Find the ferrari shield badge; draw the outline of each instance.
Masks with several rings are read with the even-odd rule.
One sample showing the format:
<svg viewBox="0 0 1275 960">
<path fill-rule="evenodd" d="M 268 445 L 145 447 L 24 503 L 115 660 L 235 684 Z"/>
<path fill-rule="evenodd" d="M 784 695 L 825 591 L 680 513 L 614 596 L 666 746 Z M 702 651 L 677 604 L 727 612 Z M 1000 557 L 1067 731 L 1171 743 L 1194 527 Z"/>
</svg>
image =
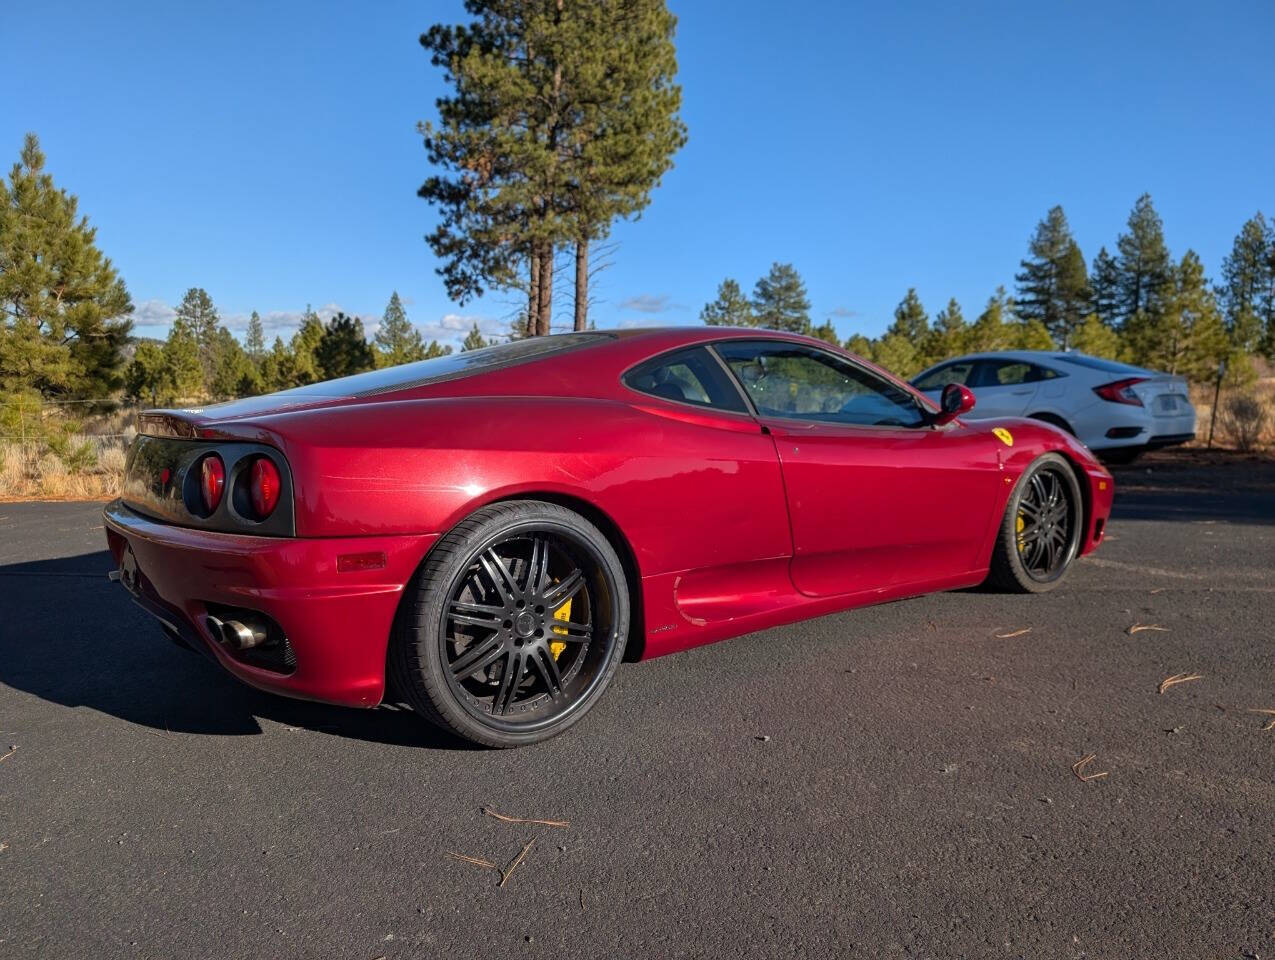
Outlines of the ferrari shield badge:
<svg viewBox="0 0 1275 960">
<path fill-rule="evenodd" d="M 1008 447 L 1013 447 L 1013 437 L 1009 430 L 999 427 L 993 429 L 994 435 Z"/>
</svg>

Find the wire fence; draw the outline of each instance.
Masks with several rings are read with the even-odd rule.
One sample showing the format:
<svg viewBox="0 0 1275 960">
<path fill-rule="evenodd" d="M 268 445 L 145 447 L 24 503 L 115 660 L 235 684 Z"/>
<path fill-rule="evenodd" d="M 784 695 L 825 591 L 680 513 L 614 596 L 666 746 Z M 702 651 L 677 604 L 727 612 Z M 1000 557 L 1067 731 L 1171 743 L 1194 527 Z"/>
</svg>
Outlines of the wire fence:
<svg viewBox="0 0 1275 960">
<path fill-rule="evenodd" d="M 29 395 L 0 396 L 0 442 L 24 446 L 47 446 L 51 438 L 73 436 L 102 441 L 131 439 L 134 434 L 138 414 L 147 405 L 122 401 L 118 398 L 94 398 L 70 400 L 37 399 Z"/>
</svg>

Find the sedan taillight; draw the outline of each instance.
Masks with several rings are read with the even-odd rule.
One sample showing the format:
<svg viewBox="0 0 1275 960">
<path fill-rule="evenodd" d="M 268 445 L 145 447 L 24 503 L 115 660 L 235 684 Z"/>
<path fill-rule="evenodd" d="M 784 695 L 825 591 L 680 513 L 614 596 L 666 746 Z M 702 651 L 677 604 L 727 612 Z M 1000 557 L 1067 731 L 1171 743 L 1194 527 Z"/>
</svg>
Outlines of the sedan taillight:
<svg viewBox="0 0 1275 960">
<path fill-rule="evenodd" d="M 257 520 L 264 520 L 273 512 L 278 502 L 281 486 L 280 474 L 273 462 L 267 457 L 262 456 L 253 461 L 251 468 L 250 485 L 250 495 L 253 511 Z"/>
<path fill-rule="evenodd" d="M 225 483 L 225 469 L 221 458 L 214 453 L 205 457 L 202 461 L 200 471 L 200 492 L 203 505 L 208 515 L 214 513 L 219 505 L 224 491 Z"/>
<path fill-rule="evenodd" d="M 1120 380 L 1092 388 L 1096 394 L 1106 401 L 1131 405 L 1143 406 L 1143 402 L 1131 388 L 1135 385 L 1144 381 L 1148 378 L 1137 377 Z"/>
</svg>

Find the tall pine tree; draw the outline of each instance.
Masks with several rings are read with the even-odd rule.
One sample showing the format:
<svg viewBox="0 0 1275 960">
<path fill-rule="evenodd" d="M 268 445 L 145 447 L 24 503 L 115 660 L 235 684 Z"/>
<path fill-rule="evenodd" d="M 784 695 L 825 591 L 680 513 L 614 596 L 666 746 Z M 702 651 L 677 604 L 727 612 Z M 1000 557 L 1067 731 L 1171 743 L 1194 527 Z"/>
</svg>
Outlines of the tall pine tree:
<svg viewBox="0 0 1275 960">
<path fill-rule="evenodd" d="M 799 333 L 810 333 L 811 323 L 809 315 L 810 305 L 803 279 L 792 264 L 775 262 L 766 276 L 757 280 L 752 300 L 752 310 L 757 324 L 763 328 Z"/>
<path fill-rule="evenodd" d="M 1122 315 L 1121 306 L 1122 302 L 1119 270 L 1116 259 L 1109 254 L 1103 245 L 1094 259 L 1090 276 L 1090 285 L 1092 293 L 1092 311 L 1102 323 L 1112 328 L 1117 326 Z"/>
<path fill-rule="evenodd" d="M 916 347 L 920 347 L 924 342 L 929 332 L 929 323 L 928 316 L 914 287 L 909 289 L 894 311 L 894 323 L 887 329 L 887 334 L 894 333 L 906 339 Z"/>
<path fill-rule="evenodd" d="M 248 355 L 255 364 L 260 365 L 266 354 L 265 338 L 263 324 L 258 313 L 255 309 L 250 316 L 245 335 L 244 347 Z"/>
<path fill-rule="evenodd" d="M 966 349 L 972 352 L 984 352 L 1008 349 L 1010 345 L 1009 318 L 1013 311 L 1013 300 L 1007 294 L 1003 287 L 998 287 L 995 293 L 989 299 L 984 309 L 966 334 Z"/>
<path fill-rule="evenodd" d="M 575 230 L 574 330 L 588 329 L 589 244 L 608 235 L 612 220 L 639 215 L 649 202 L 651 192 L 672 165 L 672 155 L 686 143 L 686 128 L 679 116 L 682 89 L 676 83 L 677 64 L 673 40 L 676 22 L 663 0 L 627 0 L 623 3 L 575 3 L 560 19 L 561 42 L 552 49 L 564 51 L 557 62 L 564 80 L 559 90 L 561 116 L 576 118 L 565 133 L 564 174 L 569 187 L 564 198 Z"/>
<path fill-rule="evenodd" d="M 132 303 L 123 281 L 96 245 L 96 231 L 78 211 L 78 199 L 55 186 L 35 135 L 27 133 L 18 162 L 13 167 L 7 183 L 0 178 L 0 390 L 34 389 L 48 395 L 100 398 L 121 384 L 121 351 L 131 328 Z"/>
<path fill-rule="evenodd" d="M 463 340 L 461 347 L 461 352 L 468 352 L 473 350 L 482 349 L 491 345 L 490 341 L 484 338 L 479 329 L 477 322 L 474 322 L 470 331 Z"/>
<path fill-rule="evenodd" d="M 1039 224 L 1029 246 L 1029 258 L 1021 262 L 1022 271 L 1016 277 L 1018 284 L 1017 312 L 1022 322 L 1039 321 L 1050 335 L 1064 347 L 1089 310 L 1091 295 L 1083 256 L 1071 233 L 1062 206 L 1054 206 Z"/>
<path fill-rule="evenodd" d="M 942 359 L 964 353 L 968 326 L 963 316 L 962 310 L 955 298 L 950 298 L 946 307 L 939 311 L 929 334 L 925 351 L 924 363 L 928 365 Z"/>
<path fill-rule="evenodd" d="M 1194 251 L 1188 250 L 1176 268 L 1173 307 L 1187 340 L 1181 367 L 1178 371 L 1197 382 L 1210 382 L 1215 377 L 1219 362 L 1229 357 L 1232 350 L 1216 298 L 1206 278 L 1203 265 Z"/>
<path fill-rule="evenodd" d="M 751 303 L 744 295 L 737 281 L 732 278 L 725 278 L 718 287 L 717 298 L 704 306 L 700 314 L 700 321 L 708 325 L 717 325 L 747 327 L 755 325 Z"/>
<path fill-rule="evenodd" d="M 680 98 L 672 39 L 675 22 L 662 0 L 629 0 L 625 3 L 568 4 L 557 0 L 466 0 L 470 24 L 433 26 L 420 40 L 455 92 L 438 100 L 439 122 L 421 124 L 429 161 L 440 173 L 427 180 L 418 193 L 439 208 L 440 224 L 427 239 L 438 257 L 449 294 L 462 303 L 489 287 L 510 288 L 524 285 L 522 264 L 528 264 L 526 286 L 535 334 L 550 332 L 555 252 L 565 244 L 577 249 L 577 326 L 584 326 L 587 301 L 588 242 L 605 234 L 613 218 L 638 213 L 686 137 L 678 113 Z"/>
<path fill-rule="evenodd" d="M 1163 308 L 1163 303 L 1171 282 L 1173 265 L 1164 239 L 1162 221 L 1154 208 L 1149 194 L 1143 194 L 1135 204 L 1128 221 L 1128 231 L 1117 238 L 1120 305 L 1119 321 L 1122 327 L 1142 315 L 1153 320 Z"/>
<path fill-rule="evenodd" d="M 372 351 L 366 340 L 363 325 L 360 319 L 338 312 L 326 325 L 314 349 L 314 359 L 323 379 L 334 379 L 373 369 L 375 362 Z"/>
<path fill-rule="evenodd" d="M 204 377 L 199 342 L 193 330 L 187 322 L 179 316 L 173 323 L 163 349 L 164 369 L 164 395 L 170 401 L 196 401 L 206 398 Z"/>
<path fill-rule="evenodd" d="M 409 321 L 399 295 L 394 291 L 387 305 L 381 322 L 374 337 L 377 365 L 383 367 L 393 366 L 426 359 L 426 349 L 420 332 L 413 327 Z"/>
<path fill-rule="evenodd" d="M 1236 347 L 1244 351 L 1254 350 L 1263 338 L 1263 326 L 1269 334 L 1275 315 L 1275 229 L 1260 212 L 1245 222 L 1234 241 L 1231 253 L 1223 260 L 1220 292 L 1225 309 L 1227 328 Z"/>
<path fill-rule="evenodd" d="M 288 345 L 288 360 L 284 367 L 289 384 L 294 386 L 309 384 L 324 379 L 322 368 L 316 358 L 316 351 L 325 331 L 324 323 L 308 303 L 299 328 L 293 335 Z"/>
<path fill-rule="evenodd" d="M 218 311 L 206 290 L 197 287 L 188 289 L 176 311 L 177 320 L 185 324 L 193 336 L 198 346 L 205 390 L 214 394 L 213 386 L 218 360 L 218 329 L 220 322 Z"/>
</svg>

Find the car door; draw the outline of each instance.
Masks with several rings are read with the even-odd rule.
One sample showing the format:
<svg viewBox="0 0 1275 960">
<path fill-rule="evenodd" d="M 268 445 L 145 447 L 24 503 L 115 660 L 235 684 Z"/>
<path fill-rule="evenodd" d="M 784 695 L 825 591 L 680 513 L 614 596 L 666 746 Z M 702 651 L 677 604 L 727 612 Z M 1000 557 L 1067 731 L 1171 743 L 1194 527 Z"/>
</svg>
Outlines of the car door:
<svg viewBox="0 0 1275 960">
<path fill-rule="evenodd" d="M 985 433 L 957 423 L 937 429 L 910 392 L 838 354 L 795 342 L 772 340 L 729 340 L 714 347 L 742 385 L 762 423 L 771 432 L 782 466 L 794 546 L 791 575 L 796 588 L 809 595 L 827 596 L 945 582 L 976 569 L 987 560 L 977 555 L 985 542 L 1000 478 L 994 441 Z"/>
<path fill-rule="evenodd" d="M 1002 358 L 980 360 L 975 366 L 972 381 L 969 385 L 976 395 L 976 405 L 972 416 L 981 419 L 1025 416 L 1039 387 L 1038 370 L 1033 364 L 1019 360 Z"/>
</svg>

